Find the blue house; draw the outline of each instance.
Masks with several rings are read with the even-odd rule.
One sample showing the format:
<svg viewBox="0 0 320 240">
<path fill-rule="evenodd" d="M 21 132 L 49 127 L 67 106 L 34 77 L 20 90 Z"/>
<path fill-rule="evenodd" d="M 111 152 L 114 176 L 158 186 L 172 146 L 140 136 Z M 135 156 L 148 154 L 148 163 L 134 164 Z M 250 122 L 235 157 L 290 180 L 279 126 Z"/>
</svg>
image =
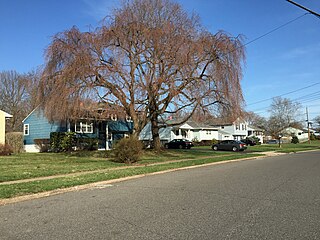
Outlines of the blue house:
<svg viewBox="0 0 320 240">
<path fill-rule="evenodd" d="M 80 119 L 73 121 L 67 121 L 51 122 L 45 117 L 43 111 L 36 107 L 23 121 L 24 147 L 26 152 L 37 152 L 41 151 L 37 147 L 34 140 L 37 139 L 50 139 L 50 132 L 76 132 L 77 137 L 98 139 L 98 149 L 108 150 L 111 149 L 114 142 L 132 133 L 133 125 L 131 120 L 127 118 L 126 120 L 118 120 L 115 114 L 107 119 Z"/>
</svg>

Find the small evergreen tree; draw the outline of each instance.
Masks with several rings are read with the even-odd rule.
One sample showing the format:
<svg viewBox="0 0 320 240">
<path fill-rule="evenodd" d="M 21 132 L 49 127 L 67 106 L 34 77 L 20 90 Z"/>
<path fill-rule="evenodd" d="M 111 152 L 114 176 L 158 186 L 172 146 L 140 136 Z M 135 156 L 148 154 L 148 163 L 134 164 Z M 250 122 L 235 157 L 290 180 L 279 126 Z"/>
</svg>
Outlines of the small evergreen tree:
<svg viewBox="0 0 320 240">
<path fill-rule="evenodd" d="M 298 137 L 294 135 L 292 138 L 291 143 L 297 144 L 298 142 L 299 144 L 299 140 Z"/>
</svg>

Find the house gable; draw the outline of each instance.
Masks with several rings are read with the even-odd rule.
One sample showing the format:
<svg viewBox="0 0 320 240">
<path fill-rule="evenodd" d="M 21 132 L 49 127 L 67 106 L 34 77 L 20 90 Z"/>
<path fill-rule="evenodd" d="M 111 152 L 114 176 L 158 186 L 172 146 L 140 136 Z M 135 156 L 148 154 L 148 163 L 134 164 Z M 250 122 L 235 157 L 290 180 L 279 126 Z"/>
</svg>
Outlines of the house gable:
<svg viewBox="0 0 320 240">
<path fill-rule="evenodd" d="M 23 120 L 24 128 L 24 144 L 27 145 L 35 145 L 34 140 L 37 139 L 49 139 L 50 137 L 50 133 L 53 132 L 59 132 L 66 131 L 66 124 L 62 124 L 58 123 L 50 123 L 41 110 L 38 109 L 33 111 Z"/>
</svg>

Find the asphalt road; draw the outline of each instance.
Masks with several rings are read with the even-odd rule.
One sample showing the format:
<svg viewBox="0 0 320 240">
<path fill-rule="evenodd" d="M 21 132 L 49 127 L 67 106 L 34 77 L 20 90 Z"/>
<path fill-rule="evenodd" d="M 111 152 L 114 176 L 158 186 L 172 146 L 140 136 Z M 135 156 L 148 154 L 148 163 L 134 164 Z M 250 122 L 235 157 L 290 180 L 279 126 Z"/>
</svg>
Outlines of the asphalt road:
<svg viewBox="0 0 320 240">
<path fill-rule="evenodd" d="M 62 194 L 45 198 L 1 206 L 0 211 L 0 239 L 78 239 L 216 239 L 320 239 L 320 152 L 309 152 L 212 166 L 180 171 L 147 177 L 81 191 Z"/>
</svg>

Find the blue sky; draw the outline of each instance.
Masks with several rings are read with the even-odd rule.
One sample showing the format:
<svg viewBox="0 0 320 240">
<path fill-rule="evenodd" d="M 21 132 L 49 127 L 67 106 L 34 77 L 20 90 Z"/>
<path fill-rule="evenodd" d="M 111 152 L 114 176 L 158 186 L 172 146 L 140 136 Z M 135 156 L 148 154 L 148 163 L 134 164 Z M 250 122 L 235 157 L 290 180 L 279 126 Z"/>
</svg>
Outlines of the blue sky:
<svg viewBox="0 0 320 240">
<path fill-rule="evenodd" d="M 308 107 L 310 119 L 320 115 L 320 19 L 310 14 L 304 16 L 280 29 L 247 45 L 247 62 L 244 70 L 242 84 L 243 91 L 247 105 L 247 109 L 264 116 L 268 116 L 267 109 L 271 102 L 271 98 L 280 95 L 301 102 L 304 107 Z M 13 70 L 22 73 L 30 71 L 45 62 L 44 51 L 51 41 L 51 37 L 57 33 L 70 28 L 74 25 L 84 31 L 97 27 L 101 19 L 110 13 L 110 10 L 118 5 L 119 0 L 56 0 L 52 1 L 34 0 L 0 0 L 1 13 L 0 18 L 0 71 Z M 178 2 L 189 12 L 193 11 L 199 14 L 203 24 L 210 32 L 214 33 L 218 30 L 223 30 L 235 36 L 242 33 L 246 38 L 245 42 L 249 42 L 301 16 L 306 12 L 284 0 L 259 1 L 255 0 L 179 0 Z M 320 13 L 320 2 L 316 0 L 294 0 L 297 2 L 315 11 Z M 305 119 L 303 113 L 300 118 Z"/>
</svg>

